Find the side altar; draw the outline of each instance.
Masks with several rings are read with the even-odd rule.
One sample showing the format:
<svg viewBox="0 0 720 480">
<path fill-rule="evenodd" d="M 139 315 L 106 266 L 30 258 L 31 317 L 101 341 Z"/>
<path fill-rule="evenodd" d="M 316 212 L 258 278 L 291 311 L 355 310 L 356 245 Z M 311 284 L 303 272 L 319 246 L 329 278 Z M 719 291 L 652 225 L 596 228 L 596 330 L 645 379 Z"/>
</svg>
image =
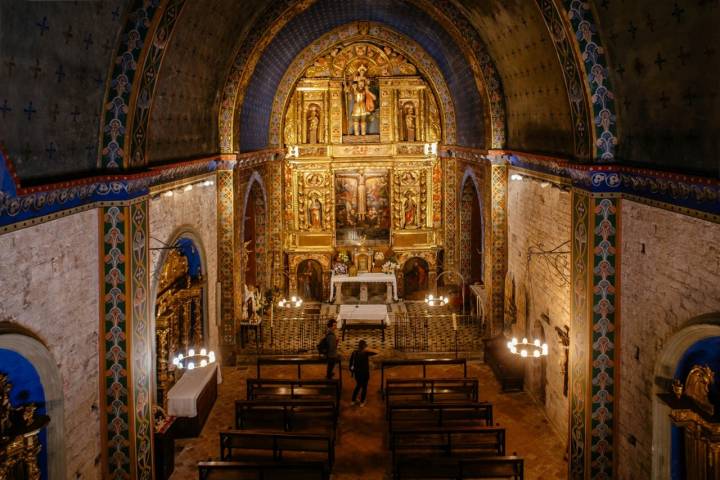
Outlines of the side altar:
<svg viewBox="0 0 720 480">
<path fill-rule="evenodd" d="M 325 301 L 328 297 L 342 304 L 341 283 L 360 283 L 360 301 L 367 301 L 367 284 L 386 283 L 386 301 L 397 300 L 404 290 L 403 276 L 408 272 L 413 276 L 413 288 L 431 285 L 437 273 L 438 259 L 444 236 L 442 221 L 442 167 L 437 154 L 437 144 L 444 142 L 443 112 L 438 106 L 436 86 L 430 77 L 409 54 L 370 36 L 359 35 L 358 39 L 341 42 L 317 54 L 308 65 L 285 102 L 281 132 L 287 152 L 283 165 L 284 185 L 284 229 L 283 248 L 291 292 L 309 300 Z M 344 277 L 331 274 L 338 252 L 357 252 L 359 247 L 368 247 L 371 260 L 359 266 L 359 277 Z M 398 260 L 397 276 L 380 274 L 375 255 Z"/>
</svg>

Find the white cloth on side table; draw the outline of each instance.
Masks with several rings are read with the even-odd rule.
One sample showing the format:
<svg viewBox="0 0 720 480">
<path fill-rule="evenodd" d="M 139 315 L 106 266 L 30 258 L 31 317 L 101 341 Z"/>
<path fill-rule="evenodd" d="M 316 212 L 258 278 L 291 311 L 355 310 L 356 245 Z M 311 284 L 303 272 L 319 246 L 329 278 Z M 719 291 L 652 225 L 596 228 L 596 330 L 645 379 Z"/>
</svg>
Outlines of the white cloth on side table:
<svg viewBox="0 0 720 480">
<path fill-rule="evenodd" d="M 193 417 L 197 416 L 197 400 L 206 385 L 217 375 L 217 384 L 222 382 L 221 374 L 217 363 L 214 363 L 209 366 L 185 371 L 183 375 L 180 379 L 168 392 L 168 415 L 178 417 Z"/>
<path fill-rule="evenodd" d="M 342 328 L 343 322 L 346 321 L 350 324 L 353 323 L 379 323 L 384 322 L 386 326 L 390 325 L 390 318 L 386 304 L 371 304 L 349 305 L 345 304 L 340 306 L 337 318 L 338 328 Z"/>
<path fill-rule="evenodd" d="M 337 275 L 333 274 L 331 277 L 330 292 L 330 302 L 334 297 L 335 283 L 391 283 L 393 290 L 393 298 L 396 302 L 398 300 L 397 291 L 397 280 L 395 274 L 377 273 L 363 273 L 356 276 L 342 275 Z"/>
</svg>

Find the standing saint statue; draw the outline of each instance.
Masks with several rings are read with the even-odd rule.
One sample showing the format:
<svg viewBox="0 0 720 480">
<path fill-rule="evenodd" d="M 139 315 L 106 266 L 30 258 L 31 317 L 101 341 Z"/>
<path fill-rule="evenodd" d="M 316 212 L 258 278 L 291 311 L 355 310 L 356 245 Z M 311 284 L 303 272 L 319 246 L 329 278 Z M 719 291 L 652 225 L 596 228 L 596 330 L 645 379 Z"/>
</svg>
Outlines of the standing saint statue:
<svg viewBox="0 0 720 480">
<path fill-rule="evenodd" d="M 405 106 L 404 120 L 406 132 L 406 141 L 410 142 L 414 142 L 416 138 L 415 133 L 415 123 L 416 116 L 414 106 L 413 104 L 408 102 Z"/>
<path fill-rule="evenodd" d="M 308 143 L 313 144 L 318 143 L 319 116 L 317 107 L 312 106 L 308 112 L 308 123 L 307 127 L 308 135 L 307 134 Z"/>
<path fill-rule="evenodd" d="M 317 196 L 314 196 L 308 208 L 308 214 L 309 226 L 314 229 L 322 229 L 322 205 Z"/>
<path fill-rule="evenodd" d="M 360 65 L 351 85 L 345 87 L 349 90 L 353 97 L 353 102 L 351 114 L 353 125 L 353 135 L 366 135 L 367 131 L 367 118 L 375 109 L 375 104 L 376 96 L 368 89 L 368 79 L 364 76 L 368 68 L 364 65 Z"/>
<path fill-rule="evenodd" d="M 405 194 L 405 198 L 403 206 L 404 212 L 404 228 L 416 226 L 416 216 L 417 204 L 413 198 L 413 195 L 411 191 L 407 191 Z"/>
</svg>

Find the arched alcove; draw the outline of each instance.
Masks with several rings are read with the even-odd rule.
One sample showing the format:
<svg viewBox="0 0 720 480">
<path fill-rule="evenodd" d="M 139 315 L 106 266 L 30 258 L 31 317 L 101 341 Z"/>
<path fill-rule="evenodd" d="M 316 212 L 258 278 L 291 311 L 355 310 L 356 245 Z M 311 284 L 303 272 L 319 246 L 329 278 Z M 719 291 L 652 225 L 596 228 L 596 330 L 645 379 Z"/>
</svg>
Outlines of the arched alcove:
<svg viewBox="0 0 720 480">
<path fill-rule="evenodd" d="M 40 455 L 41 479 L 66 479 L 65 465 L 63 387 L 63 383 L 56 363 L 46 346 L 34 337 L 26 334 L 19 328 L 13 326 L 0 324 L 0 372 L 7 374 L 14 388 L 11 392 L 11 403 L 14 407 L 32 402 L 38 406 L 37 413 L 50 416 L 50 422 L 47 427 L 40 435 L 42 449 Z"/>
<path fill-rule="evenodd" d="M 690 321 L 688 325 L 673 335 L 666 343 L 656 362 L 655 369 L 655 381 L 653 389 L 653 439 L 652 452 L 653 462 L 652 466 L 653 478 L 671 478 L 672 425 L 669 416 L 671 411 L 668 405 L 658 398 L 657 394 L 667 392 L 672 381 L 678 373 L 678 368 L 691 347 L 699 342 L 720 336 L 720 314 L 713 314 L 700 317 Z"/>
<path fill-rule="evenodd" d="M 268 281 L 266 256 L 268 228 L 267 223 L 267 197 L 260 176 L 255 172 L 250 180 L 243 205 L 243 214 L 241 218 L 242 240 L 242 264 L 244 283 L 248 286 L 252 285 L 257 287 L 262 291 Z"/>
<path fill-rule="evenodd" d="M 404 263 L 402 268 L 403 280 L 403 295 L 405 299 L 422 299 L 424 292 L 428 291 L 429 283 L 428 279 L 429 273 L 429 266 L 427 261 L 419 257 L 411 257 Z"/>
<path fill-rule="evenodd" d="M 173 367 L 170 359 L 177 353 L 184 351 L 191 347 L 209 346 L 209 326 L 207 301 L 206 258 L 198 235 L 190 229 L 182 228 L 174 233 L 171 241 L 166 244 L 172 246 L 164 251 L 158 263 L 156 276 L 153 280 L 154 301 L 153 328 L 155 340 L 153 344 L 154 372 L 154 397 L 157 404 L 164 407 L 166 394 L 174 383 Z"/>
<path fill-rule="evenodd" d="M 301 262 L 297 269 L 297 291 L 299 296 L 305 301 L 323 301 L 323 272 L 321 264 L 315 260 L 309 259 Z"/>
<path fill-rule="evenodd" d="M 459 220 L 460 224 L 460 270 L 468 285 L 476 283 L 483 283 L 483 254 L 484 250 L 483 233 L 482 204 L 480 193 L 475 174 L 469 169 L 465 174 L 461 187 L 461 196 Z"/>
</svg>

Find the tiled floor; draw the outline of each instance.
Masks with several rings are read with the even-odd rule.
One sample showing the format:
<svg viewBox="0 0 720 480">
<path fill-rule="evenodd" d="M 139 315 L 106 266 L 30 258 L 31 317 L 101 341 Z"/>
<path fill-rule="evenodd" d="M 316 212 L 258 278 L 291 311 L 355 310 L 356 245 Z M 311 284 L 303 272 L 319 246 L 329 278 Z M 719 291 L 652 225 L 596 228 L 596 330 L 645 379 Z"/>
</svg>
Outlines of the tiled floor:
<svg viewBox="0 0 720 480">
<path fill-rule="evenodd" d="M 480 382 L 480 399 L 492 402 L 494 406 L 495 421 L 507 429 L 507 453 L 515 452 L 525 458 L 525 479 L 530 480 L 553 480 L 567 478 L 567 465 L 564 459 L 563 441 L 552 429 L 542 411 L 523 393 L 501 394 L 490 369 L 484 365 L 470 362 L 468 375 L 478 377 Z M 386 445 L 386 424 L 384 418 L 384 407 L 379 395 L 379 372 L 373 371 L 370 383 L 367 408 L 351 407 L 350 398 L 354 381 L 343 371 L 343 395 L 333 480 L 389 480 L 389 456 Z M 219 396 L 200 438 L 176 441 L 176 465 L 172 480 L 197 479 L 196 462 L 219 457 L 219 431 L 229 428 L 233 423 L 233 400 L 245 398 L 245 379 L 254 375 L 254 367 L 223 367 L 223 382 L 219 387 Z M 264 367 L 263 376 L 279 378 L 293 378 L 296 372 L 295 367 Z M 462 374 L 457 366 L 438 366 L 428 370 L 428 376 L 457 376 Z M 412 367 L 401 367 L 385 372 L 389 377 L 416 377 L 419 371 Z M 306 367 L 303 371 L 303 378 L 321 377 L 324 373 L 322 367 Z"/>
</svg>

